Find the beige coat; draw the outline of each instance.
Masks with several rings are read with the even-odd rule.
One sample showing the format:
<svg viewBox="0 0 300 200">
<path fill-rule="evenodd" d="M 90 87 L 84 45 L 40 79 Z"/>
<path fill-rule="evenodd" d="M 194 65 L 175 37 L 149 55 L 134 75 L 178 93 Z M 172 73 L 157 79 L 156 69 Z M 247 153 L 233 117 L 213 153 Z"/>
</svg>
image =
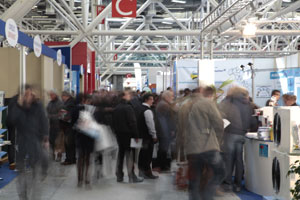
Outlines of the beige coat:
<svg viewBox="0 0 300 200">
<path fill-rule="evenodd" d="M 185 135 L 186 135 L 184 143 L 184 147 L 186 155 L 194 154 L 198 154 L 209 151 L 214 150 L 220 151 L 220 142 L 222 141 L 223 131 L 224 131 L 223 122 L 221 115 L 216 106 L 214 102 L 210 100 L 203 97 L 199 97 L 195 103 L 191 107 L 191 109 L 188 115 L 188 119 L 186 123 L 186 130 Z"/>
</svg>

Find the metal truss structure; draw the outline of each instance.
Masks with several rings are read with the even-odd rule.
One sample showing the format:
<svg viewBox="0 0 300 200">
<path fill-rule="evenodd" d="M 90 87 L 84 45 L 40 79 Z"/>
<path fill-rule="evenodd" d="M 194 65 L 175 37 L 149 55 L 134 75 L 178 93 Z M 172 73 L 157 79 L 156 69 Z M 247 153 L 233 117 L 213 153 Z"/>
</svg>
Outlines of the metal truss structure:
<svg viewBox="0 0 300 200">
<path fill-rule="evenodd" d="M 71 48 L 81 41 L 86 41 L 97 54 L 97 65 L 101 73 L 102 81 L 106 80 L 114 74 L 131 72 L 133 68 L 133 63 L 140 63 L 144 70 L 153 67 L 165 67 L 169 65 L 171 60 L 179 56 L 206 58 L 279 57 L 297 53 L 299 47 L 300 31 L 300 1 L 293 0 L 185 0 L 180 2 L 172 0 L 138 0 L 137 18 L 133 19 L 111 18 L 111 0 L 0 0 L 1 19 L 5 20 L 9 18 L 15 19 L 22 31 L 33 36 L 39 33 L 43 41 L 69 41 Z M 243 29 L 248 22 L 257 26 L 256 36 L 251 38 L 244 38 L 242 34 Z M 106 5 L 105 9 L 97 17 L 96 10 L 96 5 Z M 118 53 L 118 60 L 112 59 Z M 105 25 L 100 23 L 105 17 Z"/>
</svg>

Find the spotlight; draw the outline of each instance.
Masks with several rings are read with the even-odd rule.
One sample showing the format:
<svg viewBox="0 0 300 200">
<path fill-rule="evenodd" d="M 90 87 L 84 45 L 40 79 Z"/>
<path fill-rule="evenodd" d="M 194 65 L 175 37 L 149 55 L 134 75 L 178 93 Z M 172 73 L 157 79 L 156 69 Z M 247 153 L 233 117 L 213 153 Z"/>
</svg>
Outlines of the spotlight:
<svg viewBox="0 0 300 200">
<path fill-rule="evenodd" d="M 248 38 L 255 37 L 257 29 L 257 28 L 254 24 L 248 23 L 247 23 L 244 28 L 242 32 L 243 36 L 244 37 Z"/>
</svg>

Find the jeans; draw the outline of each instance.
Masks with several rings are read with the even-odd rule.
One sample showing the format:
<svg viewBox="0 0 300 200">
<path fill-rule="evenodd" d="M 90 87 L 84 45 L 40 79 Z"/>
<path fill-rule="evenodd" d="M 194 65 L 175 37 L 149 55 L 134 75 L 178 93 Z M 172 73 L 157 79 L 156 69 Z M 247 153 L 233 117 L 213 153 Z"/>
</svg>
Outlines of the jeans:
<svg viewBox="0 0 300 200">
<path fill-rule="evenodd" d="M 188 155 L 189 171 L 189 200 L 211 200 L 214 198 L 217 187 L 221 184 L 225 177 L 225 167 L 222 156 L 221 156 L 220 152 L 216 151 L 210 151 L 198 154 Z M 203 184 L 204 178 L 207 182 Z M 207 180 L 207 176 L 212 176 L 210 177 Z M 204 170 L 207 170 L 205 174 Z M 210 170 L 213 173 L 209 173 Z"/>
<path fill-rule="evenodd" d="M 234 167 L 235 169 L 235 179 L 234 183 L 236 187 L 241 187 L 243 174 L 244 170 L 243 161 L 243 144 L 245 143 L 245 139 L 244 136 L 235 134 L 226 134 L 224 140 L 224 151 L 225 155 L 226 171 L 226 176 L 225 183 L 231 185 L 232 185 L 232 177 Z"/>
</svg>

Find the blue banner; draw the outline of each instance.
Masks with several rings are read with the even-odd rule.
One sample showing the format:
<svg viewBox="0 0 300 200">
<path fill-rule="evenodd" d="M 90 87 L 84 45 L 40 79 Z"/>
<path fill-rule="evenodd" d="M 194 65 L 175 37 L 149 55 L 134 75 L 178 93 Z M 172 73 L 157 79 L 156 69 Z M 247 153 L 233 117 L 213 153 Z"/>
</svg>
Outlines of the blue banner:
<svg viewBox="0 0 300 200">
<path fill-rule="evenodd" d="M 278 79 L 282 78 L 295 77 L 300 77 L 300 69 L 287 69 L 289 70 L 284 70 L 273 72 L 270 73 L 270 79 Z"/>
</svg>

